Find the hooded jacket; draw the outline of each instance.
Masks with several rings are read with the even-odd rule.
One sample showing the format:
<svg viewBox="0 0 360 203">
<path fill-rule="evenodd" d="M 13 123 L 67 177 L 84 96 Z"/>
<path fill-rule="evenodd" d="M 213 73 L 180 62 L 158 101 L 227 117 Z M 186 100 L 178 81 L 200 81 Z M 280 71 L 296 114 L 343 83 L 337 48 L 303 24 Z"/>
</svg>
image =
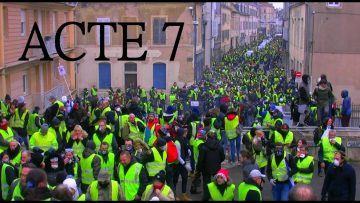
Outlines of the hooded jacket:
<svg viewBox="0 0 360 203">
<path fill-rule="evenodd" d="M 225 160 L 225 156 L 223 148 L 220 143 L 216 138 L 208 138 L 205 142 L 204 144 L 200 145 L 198 161 L 198 170 L 205 174 L 214 175 L 218 172 L 217 171 L 221 168 L 221 163 Z"/>
<path fill-rule="evenodd" d="M 342 90 L 341 95 L 341 96 L 343 99 L 341 114 L 342 115 L 350 116 L 351 114 L 351 99 L 348 94 L 348 90 Z"/>
<path fill-rule="evenodd" d="M 44 163 L 45 161 L 45 171 L 47 175 L 49 185 L 54 186 L 57 184 L 56 179 L 57 174 L 60 173 L 65 172 L 64 163 L 63 159 L 62 158 L 58 153 L 54 152 L 50 152 L 45 158 Z M 54 159 L 52 158 L 57 158 L 58 160 L 58 168 L 52 168 L 51 165 L 51 159 Z"/>
</svg>

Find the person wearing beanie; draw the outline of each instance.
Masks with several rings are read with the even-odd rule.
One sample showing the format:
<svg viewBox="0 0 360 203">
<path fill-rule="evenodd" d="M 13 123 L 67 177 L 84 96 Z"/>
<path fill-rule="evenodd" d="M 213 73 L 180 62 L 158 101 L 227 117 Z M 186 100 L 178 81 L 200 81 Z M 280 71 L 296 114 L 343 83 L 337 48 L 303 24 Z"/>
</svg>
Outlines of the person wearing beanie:
<svg viewBox="0 0 360 203">
<path fill-rule="evenodd" d="M 71 177 L 68 176 L 63 182 L 62 184 L 66 186 L 70 192 L 72 196 L 72 200 L 75 201 L 85 201 L 85 194 L 81 193 L 81 191 L 78 187 L 76 181 L 76 180 Z"/>
<path fill-rule="evenodd" d="M 49 127 L 47 123 L 43 124 L 40 131 L 33 134 L 30 139 L 29 143 L 30 147 L 30 149 L 33 149 L 35 146 L 39 148 L 45 152 L 52 148 L 55 150 L 58 150 L 59 146 L 57 140 L 56 135 L 48 131 Z"/>
<path fill-rule="evenodd" d="M 173 190 L 166 184 L 165 185 L 166 180 L 165 171 L 161 170 L 154 176 L 152 184 L 149 184 L 146 188 L 141 198 L 142 201 L 153 201 L 156 199 L 160 201 L 175 201 L 175 198 Z"/>
<path fill-rule="evenodd" d="M 86 200 L 89 201 L 117 201 L 124 200 L 124 195 L 122 189 L 117 181 L 111 179 L 109 171 L 105 169 L 101 169 L 98 176 L 97 180 L 92 181 L 92 182 L 89 186 L 86 192 Z"/>
<path fill-rule="evenodd" d="M 238 200 L 241 201 L 262 201 L 262 191 L 265 181 L 264 179 L 266 176 L 256 169 L 253 169 L 250 173 L 248 178 L 243 181 L 245 182 L 240 183 L 239 187 L 238 188 Z"/>
<path fill-rule="evenodd" d="M 152 181 L 154 177 L 159 171 L 164 170 L 165 170 L 167 162 L 166 163 L 167 158 L 166 145 L 166 140 L 163 140 L 165 139 L 159 137 L 155 146 L 151 147 L 142 158 L 141 162 L 146 168 L 148 173 L 149 181 Z"/>
<path fill-rule="evenodd" d="M 80 163 L 80 167 L 79 176 L 81 180 L 81 189 L 83 193 L 85 193 L 88 187 L 92 182 L 92 181 L 96 180 L 99 174 L 101 166 L 101 159 L 97 154 L 95 151 L 96 146 L 93 140 L 88 140 L 86 144 L 86 148 L 84 149 L 83 153 L 79 155 Z"/>
<path fill-rule="evenodd" d="M 223 168 L 221 168 L 216 174 L 213 181 L 207 185 L 208 190 L 204 191 L 203 201 L 210 201 L 208 200 L 217 201 L 234 201 L 234 199 L 235 185 L 231 183 L 228 170 Z"/>
<path fill-rule="evenodd" d="M 44 154 L 44 151 L 37 147 L 34 147 L 32 152 L 26 150 L 22 153 L 22 157 L 21 161 L 22 165 L 26 163 L 33 163 L 36 167 L 41 168 L 45 168 L 44 157 L 43 152 Z M 28 157 L 28 153 L 30 153 L 30 157 Z"/>
</svg>

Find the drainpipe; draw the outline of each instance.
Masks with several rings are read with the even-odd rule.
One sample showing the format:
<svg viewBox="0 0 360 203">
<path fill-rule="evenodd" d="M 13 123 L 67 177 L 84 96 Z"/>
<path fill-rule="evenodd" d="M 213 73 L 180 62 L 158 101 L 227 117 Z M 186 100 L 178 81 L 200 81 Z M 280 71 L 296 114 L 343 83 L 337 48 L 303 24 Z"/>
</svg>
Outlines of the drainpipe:
<svg viewBox="0 0 360 203">
<path fill-rule="evenodd" d="M 194 81 L 196 84 L 197 80 L 197 73 L 196 58 L 196 54 L 197 38 L 197 24 L 196 19 L 197 21 L 196 10 L 196 3 L 194 3 L 193 6 L 194 6 L 193 13 L 193 18 L 194 34 L 194 55 L 193 59 L 194 75 Z"/>
</svg>

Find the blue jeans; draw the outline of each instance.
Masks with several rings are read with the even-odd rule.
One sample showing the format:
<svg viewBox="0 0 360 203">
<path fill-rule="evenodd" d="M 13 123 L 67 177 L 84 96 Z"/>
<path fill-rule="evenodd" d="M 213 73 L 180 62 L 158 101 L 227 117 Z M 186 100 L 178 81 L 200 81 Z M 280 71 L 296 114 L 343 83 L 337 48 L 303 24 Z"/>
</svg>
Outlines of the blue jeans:
<svg viewBox="0 0 360 203">
<path fill-rule="evenodd" d="M 223 130 L 220 131 L 221 137 L 221 144 L 224 150 L 224 154 L 226 155 L 226 153 L 228 146 L 228 140 L 226 134 L 227 133 Z"/>
<path fill-rule="evenodd" d="M 289 180 L 288 182 L 284 183 L 276 183 L 276 186 L 272 186 L 272 192 L 273 200 L 276 201 L 288 201 L 288 194 L 291 188 L 291 184 Z"/>
<path fill-rule="evenodd" d="M 235 144 L 236 146 L 236 152 L 238 159 L 239 159 L 241 143 L 240 144 L 241 140 L 241 137 L 239 136 L 236 138 L 228 141 L 230 142 L 231 158 L 232 162 L 235 162 Z"/>
</svg>

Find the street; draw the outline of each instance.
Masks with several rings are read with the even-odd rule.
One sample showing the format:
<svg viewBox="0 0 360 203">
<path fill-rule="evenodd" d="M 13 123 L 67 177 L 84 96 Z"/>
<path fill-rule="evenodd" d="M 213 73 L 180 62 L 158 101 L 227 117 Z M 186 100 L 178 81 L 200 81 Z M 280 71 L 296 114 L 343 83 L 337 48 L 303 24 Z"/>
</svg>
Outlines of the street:
<svg viewBox="0 0 360 203">
<path fill-rule="evenodd" d="M 235 200 L 237 200 L 238 192 L 238 187 L 242 180 L 242 173 L 241 166 L 237 166 L 233 167 L 230 168 L 226 161 L 224 161 L 222 167 L 230 169 L 229 170 L 229 175 L 231 178 L 236 187 L 235 192 Z M 315 164 L 313 179 L 311 185 L 313 188 L 317 197 L 317 200 L 320 200 L 321 196 L 321 191 L 323 183 L 325 177 L 319 177 L 317 174 L 317 161 Z M 272 201 L 271 189 L 271 185 L 266 177 L 266 181 L 264 187 L 262 196 L 264 201 L 265 200 Z M 192 200 L 195 201 L 201 201 L 202 195 L 202 193 L 198 194 L 190 194 L 191 178 L 189 178 L 188 181 L 187 192 Z M 355 200 L 359 201 L 360 199 L 360 182 L 359 177 L 357 177 L 356 192 L 356 198 Z M 356 172 L 360 171 L 360 163 L 356 162 L 352 163 L 351 164 L 354 168 Z M 181 194 L 181 177 L 177 186 L 177 194 Z M 200 187 L 198 191 L 202 191 L 202 187 L 201 189 Z"/>
</svg>

